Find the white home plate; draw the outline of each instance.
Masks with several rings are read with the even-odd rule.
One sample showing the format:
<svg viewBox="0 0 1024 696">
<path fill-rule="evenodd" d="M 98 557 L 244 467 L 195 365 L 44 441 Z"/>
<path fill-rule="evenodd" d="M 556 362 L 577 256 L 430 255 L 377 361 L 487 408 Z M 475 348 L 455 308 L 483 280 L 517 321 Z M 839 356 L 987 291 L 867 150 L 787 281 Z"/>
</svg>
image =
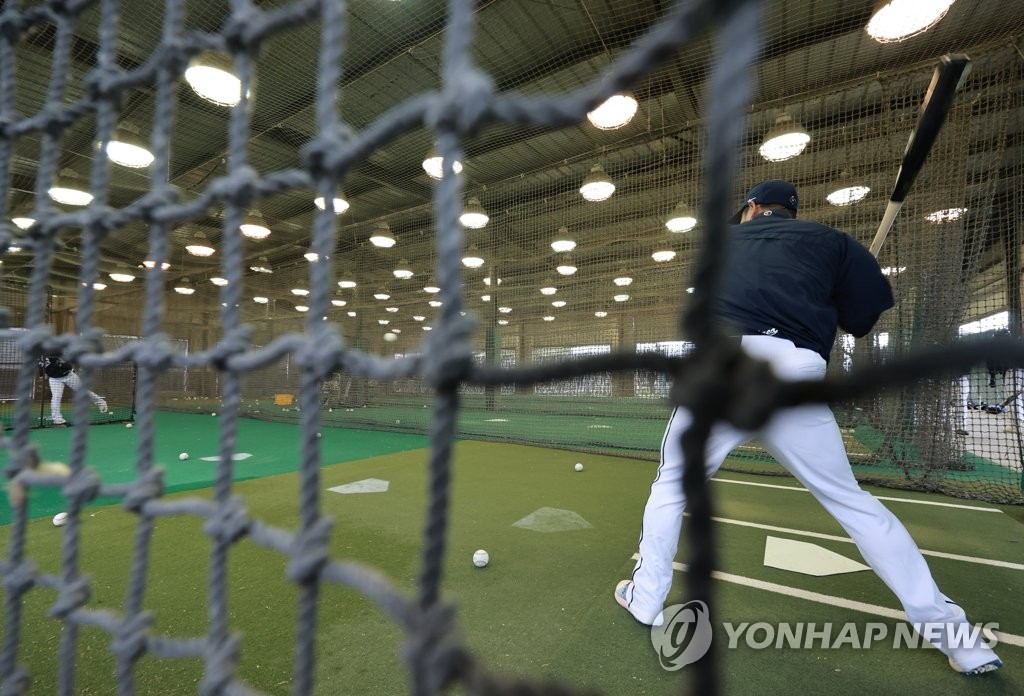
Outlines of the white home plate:
<svg viewBox="0 0 1024 696">
<path fill-rule="evenodd" d="M 513 526 L 540 532 L 556 532 L 592 528 L 591 524 L 574 511 L 547 507 L 543 507 L 514 523 Z"/>
<path fill-rule="evenodd" d="M 239 452 L 232 455 L 232 461 L 242 461 L 252 457 L 253 455 L 250 453 Z M 202 457 L 201 460 L 203 461 L 216 462 L 220 460 L 220 456 L 214 456 Z"/>
<path fill-rule="evenodd" d="M 869 567 L 835 552 L 812 543 L 768 536 L 766 540 L 763 565 L 770 567 L 819 577 L 870 570 Z"/>
<path fill-rule="evenodd" d="M 374 478 L 370 478 L 338 486 L 327 489 L 333 492 L 344 494 L 373 493 L 386 492 L 389 487 L 389 481 Z"/>
</svg>

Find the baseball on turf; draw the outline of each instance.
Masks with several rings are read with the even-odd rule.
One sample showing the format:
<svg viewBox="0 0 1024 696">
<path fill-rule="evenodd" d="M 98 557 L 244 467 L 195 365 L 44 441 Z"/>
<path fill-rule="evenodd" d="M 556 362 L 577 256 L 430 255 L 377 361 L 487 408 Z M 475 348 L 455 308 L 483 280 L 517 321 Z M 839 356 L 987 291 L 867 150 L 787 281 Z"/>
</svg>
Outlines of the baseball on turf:
<svg viewBox="0 0 1024 696">
<path fill-rule="evenodd" d="M 133 424 L 129 422 L 130 423 L 126 423 L 125 427 L 129 429 L 133 428 Z"/>
<path fill-rule="evenodd" d="M 183 461 L 188 459 L 189 457 L 188 453 L 184 452 L 181 452 L 178 456 L 179 460 Z"/>
<path fill-rule="evenodd" d="M 489 555 L 487 551 L 482 549 L 479 549 L 473 553 L 473 562 L 476 567 L 481 568 L 487 566 L 489 562 Z"/>
<path fill-rule="evenodd" d="M 584 468 L 582 463 L 576 463 L 574 467 L 575 471 L 579 472 L 583 471 L 583 467 Z"/>
<path fill-rule="evenodd" d="M 67 512 L 60 512 L 55 515 L 52 520 L 53 525 L 58 527 L 63 526 L 68 522 L 68 516 Z"/>
</svg>

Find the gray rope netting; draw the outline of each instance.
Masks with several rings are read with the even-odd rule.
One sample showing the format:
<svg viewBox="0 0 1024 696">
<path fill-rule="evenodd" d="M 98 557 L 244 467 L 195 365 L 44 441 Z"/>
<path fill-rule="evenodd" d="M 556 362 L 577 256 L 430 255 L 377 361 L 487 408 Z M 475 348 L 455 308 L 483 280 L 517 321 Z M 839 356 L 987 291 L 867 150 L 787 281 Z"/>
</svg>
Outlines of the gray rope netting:
<svg viewBox="0 0 1024 696">
<path fill-rule="evenodd" d="M 688 597 L 709 602 L 714 551 L 710 498 L 705 490 L 703 444 L 713 423 L 722 419 L 753 429 L 780 407 L 861 397 L 882 385 L 898 388 L 928 378 L 961 374 L 984 358 L 1024 365 L 1024 349 L 1010 339 L 935 347 L 823 383 L 783 384 L 716 330 L 710 319 L 727 237 L 738 148 L 751 93 L 761 3 L 742 0 L 679 2 L 596 81 L 564 96 L 496 93 L 492 81 L 470 61 L 474 2 L 451 0 L 445 33 L 442 90 L 414 95 L 357 133 L 337 118 L 341 64 L 345 48 L 345 4 L 336 0 L 306 0 L 265 12 L 247 0 L 235 0 L 221 33 L 184 32 L 182 0 L 165 1 L 161 45 L 150 61 L 128 72 L 117 63 L 118 0 L 101 0 L 98 49 L 83 100 L 63 103 L 73 26 L 90 2 L 67 0 L 22 9 L 20 1 L 8 0 L 0 18 L 0 181 L 9 181 L 15 139 L 31 132 L 41 137 L 35 200 L 38 221 L 23 241 L 35 253 L 24 332 L 5 327 L 0 336 L 22 347 L 14 428 L 1 439 L 11 458 L 7 476 L 14 514 L 6 557 L 0 562 L 5 598 L 5 623 L 0 665 L 0 694 L 21 694 L 29 689 L 30 674 L 17 662 L 23 599 L 33 588 L 46 587 L 58 593 L 49 615 L 63 623 L 59 649 L 59 693 L 74 693 L 76 644 L 80 627 L 96 627 L 111 634 L 119 694 L 135 693 L 134 669 L 141 657 L 202 658 L 205 667 L 199 693 L 252 693 L 235 675 L 241 640 L 228 623 L 228 551 L 243 537 L 290 558 L 286 575 L 300 587 L 292 691 L 312 693 L 318 600 L 324 581 L 350 587 L 364 594 L 406 631 L 403 649 L 414 694 L 433 694 L 457 681 L 472 693 L 571 693 L 561 686 L 499 679 L 478 662 L 459 636 L 455 607 L 440 595 L 448 522 L 450 470 L 461 386 L 527 385 L 608 371 L 650 370 L 675 379 L 674 402 L 693 408 L 696 418 L 683 440 L 688 463 L 683 483 L 690 504 Z M 349 347 L 334 325 L 323 321 L 330 302 L 330 264 L 309 265 L 310 308 L 304 332 L 283 335 L 255 350 L 239 312 L 243 255 L 239 226 L 253 201 L 288 188 L 311 187 L 328 200 L 349 171 L 382 144 L 422 125 L 435 132 L 440 153 L 448 164 L 463 157 L 462 141 L 491 123 L 557 127 L 581 121 L 593 106 L 630 85 L 683 44 L 712 30 L 717 32 L 707 111 L 703 241 L 692 302 L 681 327 L 697 347 L 684 359 L 633 351 L 508 369 L 474 364 L 471 351 L 472 317 L 464 314 L 459 259 L 464 237 L 459 222 L 461 183 L 449 167 L 435 191 L 436 269 L 443 309 L 419 356 L 391 360 Z M 430 437 L 429 488 L 418 590 L 409 597 L 374 568 L 328 557 L 332 520 L 320 514 L 319 383 L 336 368 L 379 380 L 419 377 L 436 392 Z M 231 493 L 242 377 L 286 356 L 301 367 L 301 455 L 298 529 L 279 529 L 250 517 L 243 500 Z M 247 163 L 248 90 L 261 43 L 277 31 L 318 18 L 322 25 L 315 115 L 318 135 L 304 150 L 304 167 L 260 175 Z M 79 118 L 94 117 L 97 143 L 112 139 L 119 100 L 127 89 L 147 82 L 156 85 L 149 193 L 124 209 L 107 206 L 108 174 L 104 158 L 92 159 L 90 206 L 79 213 L 60 213 L 45 195 L 56 174 L 61 133 Z M 174 88 L 190 57 L 207 48 L 231 52 L 244 101 L 231 111 L 226 175 L 213 179 L 201 196 L 184 204 L 165 178 L 174 113 Z M 181 367 L 212 367 L 222 373 L 219 461 L 211 500 L 162 498 L 162 469 L 154 464 L 156 384 L 163 372 Z M 224 206 L 222 340 L 211 350 L 182 354 L 160 330 L 170 229 L 218 204 Z M 156 521 L 175 514 L 200 517 L 211 540 L 207 634 L 186 640 L 156 634 L 146 604 L 146 575 Z M 93 320 L 101 240 L 132 220 L 149 226 L 149 258 L 157 261 L 146 277 L 142 339 L 104 353 Z M 137 476 L 131 484 L 108 485 L 84 463 L 88 440 L 88 389 L 94 370 L 126 362 L 137 365 Z M 81 509 L 99 497 L 116 496 L 138 518 L 128 591 L 120 612 L 89 609 L 90 580 L 79 572 Z M 29 439 L 31 394 L 37 359 L 55 348 L 80 365 L 84 389 L 75 392 L 72 453 L 66 468 L 43 464 Z M 24 118 L 14 111 L 14 44 L 22 34 L 43 20 L 56 26 L 48 98 L 40 113 Z M 64 229 L 82 230 L 78 333 L 53 335 L 44 322 L 48 270 Z M 70 523 L 64 529 L 60 575 L 39 572 L 26 551 L 29 488 L 58 487 L 66 497 Z M 309 249 L 327 259 L 335 247 L 337 222 L 329 209 L 316 216 Z M 693 668 L 694 692 L 716 693 L 716 668 L 713 651 Z M 13 231 L 4 226 L 0 245 L 10 244 Z"/>
</svg>

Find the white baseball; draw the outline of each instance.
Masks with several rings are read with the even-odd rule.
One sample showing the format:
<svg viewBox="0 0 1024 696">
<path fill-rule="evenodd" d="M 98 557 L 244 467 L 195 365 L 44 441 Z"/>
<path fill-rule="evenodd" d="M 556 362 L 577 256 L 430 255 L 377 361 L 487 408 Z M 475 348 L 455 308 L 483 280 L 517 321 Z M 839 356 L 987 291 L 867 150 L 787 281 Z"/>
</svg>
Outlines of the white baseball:
<svg viewBox="0 0 1024 696">
<path fill-rule="evenodd" d="M 576 463 L 574 467 L 575 471 L 579 472 L 583 471 L 583 467 L 584 468 L 582 463 Z"/>
<path fill-rule="evenodd" d="M 487 566 L 489 562 L 489 555 L 487 551 L 482 549 L 479 549 L 473 553 L 473 562 L 476 567 L 481 568 Z"/>
<path fill-rule="evenodd" d="M 68 512 L 60 512 L 55 515 L 52 520 L 53 525 L 59 527 L 63 526 L 67 524 L 68 518 Z"/>
<path fill-rule="evenodd" d="M 181 452 L 178 456 L 179 460 L 183 461 L 188 460 L 189 456 L 187 452 Z"/>
</svg>

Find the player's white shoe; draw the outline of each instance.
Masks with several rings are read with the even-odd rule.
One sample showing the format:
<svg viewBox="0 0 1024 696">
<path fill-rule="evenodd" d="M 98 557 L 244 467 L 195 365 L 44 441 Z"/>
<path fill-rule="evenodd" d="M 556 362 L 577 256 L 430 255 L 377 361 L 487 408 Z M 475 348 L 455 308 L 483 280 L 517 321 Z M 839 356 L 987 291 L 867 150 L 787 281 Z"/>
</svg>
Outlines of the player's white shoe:
<svg viewBox="0 0 1024 696">
<path fill-rule="evenodd" d="M 108 406 L 106 400 L 100 399 L 97 403 L 98 410 L 102 413 L 106 413 L 108 410 Z"/>
<path fill-rule="evenodd" d="M 982 674 L 995 671 L 1001 668 L 1003 665 L 1002 661 L 998 657 L 979 666 L 969 669 L 962 667 L 951 655 L 948 662 L 952 668 L 959 673 L 970 676 Z"/>
<path fill-rule="evenodd" d="M 629 580 L 622 580 L 617 584 L 614 594 L 616 602 L 625 609 L 630 612 L 637 621 L 646 626 L 660 626 L 664 623 L 663 615 L 660 611 L 652 622 L 642 620 L 634 614 L 629 605 L 632 594 L 633 581 Z"/>
</svg>

